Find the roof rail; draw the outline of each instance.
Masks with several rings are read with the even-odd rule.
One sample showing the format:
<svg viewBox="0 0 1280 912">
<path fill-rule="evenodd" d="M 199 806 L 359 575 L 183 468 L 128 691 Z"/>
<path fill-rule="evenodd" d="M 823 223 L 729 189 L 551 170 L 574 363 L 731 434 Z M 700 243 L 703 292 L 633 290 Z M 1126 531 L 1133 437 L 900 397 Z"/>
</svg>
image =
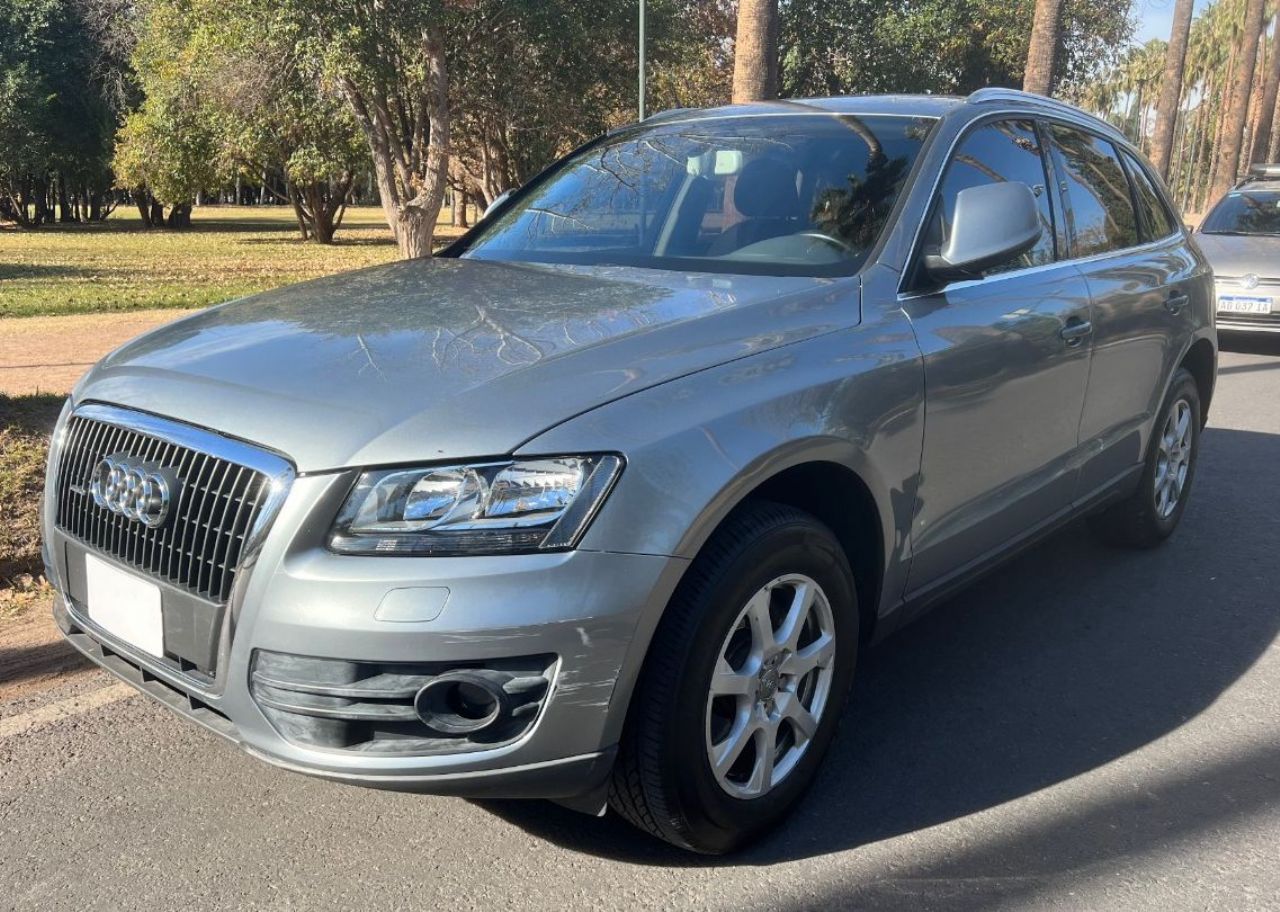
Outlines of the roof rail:
<svg viewBox="0 0 1280 912">
<path fill-rule="evenodd" d="M 1280 163 L 1271 163 L 1267 164 L 1255 164 L 1250 167 L 1248 173 L 1240 178 L 1235 187 L 1241 187 L 1253 183 L 1280 180 Z"/>
<path fill-rule="evenodd" d="M 989 87 L 976 90 L 967 97 L 966 102 L 973 104 L 1012 102 L 1021 102 L 1035 105 L 1086 120 L 1102 128 L 1114 136 L 1123 137 L 1123 133 L 1112 124 L 1099 117 L 1060 100 L 1037 94 L 1016 89 L 997 87 Z"/>
</svg>

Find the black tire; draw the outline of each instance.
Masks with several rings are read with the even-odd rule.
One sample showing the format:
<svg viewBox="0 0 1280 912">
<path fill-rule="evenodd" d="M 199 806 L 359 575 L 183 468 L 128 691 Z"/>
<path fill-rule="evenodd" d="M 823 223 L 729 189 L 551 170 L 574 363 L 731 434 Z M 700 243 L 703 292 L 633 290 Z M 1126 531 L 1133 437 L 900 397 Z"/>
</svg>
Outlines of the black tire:
<svg viewBox="0 0 1280 912">
<path fill-rule="evenodd" d="M 1151 548 L 1160 544 L 1172 534 L 1181 519 L 1190 495 L 1198 459 L 1202 414 L 1198 387 L 1193 376 L 1181 367 L 1176 373 L 1153 429 L 1140 482 L 1130 496 L 1090 518 L 1090 528 L 1098 538 L 1111 545 L 1134 548 Z M 1161 439 L 1171 414 L 1181 401 L 1190 407 L 1190 443 L 1186 477 L 1172 512 L 1162 516 L 1157 501 L 1156 478 L 1161 465 Z"/>
<path fill-rule="evenodd" d="M 655 634 L 633 698 L 610 788 L 610 805 L 633 824 L 665 841 L 700 853 L 720 854 L 735 850 L 775 828 L 808 788 L 836 729 L 854 672 L 859 636 L 858 608 L 853 576 L 844 553 L 832 532 L 811 515 L 790 507 L 754 501 L 736 510 L 710 539 L 684 576 Z M 830 690 L 815 733 L 790 772 L 766 794 L 748 799 L 732 796 L 716 782 L 706 748 L 707 704 L 711 675 L 724 644 L 749 599 L 764 586 L 786 574 L 803 574 L 819 584 L 832 610 L 836 650 Z"/>
</svg>

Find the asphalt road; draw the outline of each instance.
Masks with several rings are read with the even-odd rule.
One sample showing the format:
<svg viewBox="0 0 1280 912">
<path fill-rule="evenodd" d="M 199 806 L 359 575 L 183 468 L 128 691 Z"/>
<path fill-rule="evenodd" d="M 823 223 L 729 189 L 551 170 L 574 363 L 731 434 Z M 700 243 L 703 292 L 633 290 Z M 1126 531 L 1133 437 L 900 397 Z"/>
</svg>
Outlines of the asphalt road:
<svg viewBox="0 0 1280 912">
<path fill-rule="evenodd" d="M 1227 352 L 1191 506 L 1175 539 L 1155 553 L 1122 553 L 1097 547 L 1078 526 L 1041 545 L 865 656 L 850 709 L 820 781 L 788 825 L 744 856 L 708 861 L 670 851 L 611 817 L 596 820 L 541 803 L 489 803 L 373 792 L 323 783 L 266 767 L 93 671 L 65 674 L 0 704 L 0 909 L 553 909 L 684 908 L 717 910 L 898 909 L 1280 910 L 1280 351 L 1277 344 Z M 0 669 L 18 667 L 21 649 L 29 646 L 0 653 Z"/>
</svg>

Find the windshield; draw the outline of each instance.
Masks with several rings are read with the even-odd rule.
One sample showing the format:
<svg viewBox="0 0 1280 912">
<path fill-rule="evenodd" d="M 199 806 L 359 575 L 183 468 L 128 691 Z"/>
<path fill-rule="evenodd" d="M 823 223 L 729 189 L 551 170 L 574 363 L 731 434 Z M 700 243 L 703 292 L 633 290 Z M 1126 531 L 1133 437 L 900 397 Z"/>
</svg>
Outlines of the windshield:
<svg viewBox="0 0 1280 912">
<path fill-rule="evenodd" d="M 714 272 L 783 275 L 835 275 L 855 272 L 879 237 L 934 120 L 887 116 L 771 114 L 690 120 L 631 128 L 587 146 L 516 198 L 509 209 L 467 243 L 462 255 L 476 258 L 588 265 L 608 264 Z"/>
<path fill-rule="evenodd" d="M 1211 212 L 1204 222 L 1201 232 L 1208 234 L 1280 235 L 1280 190 L 1266 191 L 1235 191 L 1228 194 Z"/>
</svg>

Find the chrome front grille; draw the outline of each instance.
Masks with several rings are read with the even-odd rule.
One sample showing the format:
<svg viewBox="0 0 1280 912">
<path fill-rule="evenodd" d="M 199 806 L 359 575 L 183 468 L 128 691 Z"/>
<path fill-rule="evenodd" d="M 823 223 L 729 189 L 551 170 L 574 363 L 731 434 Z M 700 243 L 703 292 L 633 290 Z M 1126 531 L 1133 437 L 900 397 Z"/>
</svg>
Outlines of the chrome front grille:
<svg viewBox="0 0 1280 912">
<path fill-rule="evenodd" d="M 227 603 L 246 545 L 261 529 L 277 501 L 284 480 L 292 476 L 287 463 L 275 456 L 232 440 L 172 422 L 111 407 L 90 405 L 75 412 L 62 433 L 56 482 L 58 527 L 87 546 L 211 602 Z M 175 473 L 179 482 L 166 521 L 153 528 L 98 504 L 89 490 L 95 467 L 106 457 L 127 457 Z"/>
</svg>

